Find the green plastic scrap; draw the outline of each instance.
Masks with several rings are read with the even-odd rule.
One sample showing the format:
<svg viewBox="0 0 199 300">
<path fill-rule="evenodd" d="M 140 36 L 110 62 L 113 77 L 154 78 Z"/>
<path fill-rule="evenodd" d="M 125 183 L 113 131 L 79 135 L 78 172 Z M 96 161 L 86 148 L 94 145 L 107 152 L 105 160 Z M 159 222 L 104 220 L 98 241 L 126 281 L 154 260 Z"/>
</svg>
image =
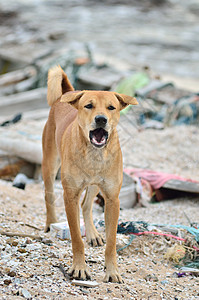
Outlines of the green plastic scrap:
<svg viewBox="0 0 199 300">
<path fill-rule="evenodd" d="M 187 262 L 186 265 L 187 268 L 194 268 L 199 270 L 199 258 L 198 258 L 193 261 Z"/>
<path fill-rule="evenodd" d="M 119 93 L 124 94 L 131 96 L 133 96 L 135 95 L 135 91 L 145 86 L 149 83 L 150 80 L 148 75 L 146 73 L 140 72 L 139 73 L 133 74 L 133 75 L 122 80 L 117 86 L 115 90 L 115 91 Z M 121 114 L 126 114 L 130 108 L 130 105 L 123 110 L 122 109 Z"/>
</svg>

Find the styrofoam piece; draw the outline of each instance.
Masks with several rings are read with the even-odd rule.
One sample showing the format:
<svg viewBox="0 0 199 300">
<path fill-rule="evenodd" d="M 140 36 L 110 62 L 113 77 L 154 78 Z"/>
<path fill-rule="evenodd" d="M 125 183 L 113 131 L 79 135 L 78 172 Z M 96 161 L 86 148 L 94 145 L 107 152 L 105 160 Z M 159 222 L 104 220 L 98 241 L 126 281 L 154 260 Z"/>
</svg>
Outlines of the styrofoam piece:
<svg viewBox="0 0 199 300">
<path fill-rule="evenodd" d="M 119 197 L 120 201 L 120 207 L 124 209 L 126 209 L 134 207 L 136 203 L 136 188 L 135 183 L 131 177 L 125 173 L 123 173 L 123 182 L 122 187 L 120 191 Z"/>
<path fill-rule="evenodd" d="M 60 239 L 71 239 L 70 231 L 68 221 L 67 223 L 67 219 L 65 222 L 58 223 L 54 223 L 50 225 L 50 232 L 51 236 L 56 237 Z M 80 219 L 80 225 L 81 235 L 84 236 L 86 235 L 84 222 L 83 219 Z"/>
<path fill-rule="evenodd" d="M 75 279 L 72 281 L 72 285 L 82 286 L 87 287 L 94 287 L 99 286 L 99 283 L 95 281 L 90 281 L 76 280 Z"/>
</svg>

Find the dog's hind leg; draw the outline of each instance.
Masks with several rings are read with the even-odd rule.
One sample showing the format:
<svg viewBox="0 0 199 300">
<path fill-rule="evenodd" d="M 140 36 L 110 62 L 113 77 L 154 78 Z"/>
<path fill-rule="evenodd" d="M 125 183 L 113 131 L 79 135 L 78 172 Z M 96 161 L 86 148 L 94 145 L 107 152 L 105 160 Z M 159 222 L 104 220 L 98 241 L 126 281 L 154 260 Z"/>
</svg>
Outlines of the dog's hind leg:
<svg viewBox="0 0 199 300">
<path fill-rule="evenodd" d="M 45 189 L 45 194 L 46 214 L 47 212 L 45 231 L 46 232 L 50 230 L 50 224 L 55 222 L 56 224 L 57 220 L 55 212 L 55 202 L 54 187 L 54 183 L 58 170 L 60 166 L 60 162 L 55 142 L 55 136 L 54 138 L 55 132 L 53 126 L 49 126 L 48 122 L 44 128 L 43 137 L 43 151 L 42 172 Z"/>
<path fill-rule="evenodd" d="M 96 229 L 93 223 L 92 210 L 93 205 L 93 201 L 95 197 L 98 193 L 99 192 L 99 188 L 95 185 L 92 185 L 87 187 L 85 195 L 83 200 L 81 204 L 84 220 L 86 232 L 87 242 L 93 246 L 101 246 L 105 243 L 104 242 L 101 236 Z"/>
</svg>

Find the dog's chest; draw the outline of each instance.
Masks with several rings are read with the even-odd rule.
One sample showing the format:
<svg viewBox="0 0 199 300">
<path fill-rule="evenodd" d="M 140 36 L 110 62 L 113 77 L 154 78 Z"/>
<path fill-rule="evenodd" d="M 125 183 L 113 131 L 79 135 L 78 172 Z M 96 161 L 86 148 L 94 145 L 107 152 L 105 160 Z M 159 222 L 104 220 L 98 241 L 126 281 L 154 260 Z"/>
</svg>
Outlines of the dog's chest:
<svg viewBox="0 0 199 300">
<path fill-rule="evenodd" d="M 80 171 L 82 176 L 83 174 L 85 178 L 93 179 L 95 181 L 99 181 L 104 175 L 110 167 L 111 165 L 111 157 L 106 155 L 105 151 L 96 150 L 91 148 L 87 151 L 83 153 L 83 152 L 80 151 L 78 155 L 76 157 L 76 165 Z"/>
<path fill-rule="evenodd" d="M 94 156 L 96 157 L 90 157 L 90 159 L 88 159 L 84 158 L 83 160 L 79 162 L 79 165 L 83 172 L 89 174 L 93 176 L 106 172 L 107 168 L 111 167 L 110 166 L 110 161 L 108 160 L 104 160 L 103 157 L 99 156 Z"/>
</svg>

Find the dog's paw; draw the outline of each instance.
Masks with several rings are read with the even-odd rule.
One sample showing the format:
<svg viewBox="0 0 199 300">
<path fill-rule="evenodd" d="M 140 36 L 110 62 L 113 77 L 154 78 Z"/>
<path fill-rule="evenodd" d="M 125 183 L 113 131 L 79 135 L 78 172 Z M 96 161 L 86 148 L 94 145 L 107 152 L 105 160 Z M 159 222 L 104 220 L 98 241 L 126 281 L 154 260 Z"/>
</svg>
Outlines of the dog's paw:
<svg viewBox="0 0 199 300">
<path fill-rule="evenodd" d="M 88 244 L 89 244 L 93 247 L 103 246 L 104 245 L 104 241 L 102 237 L 97 231 L 97 230 L 90 232 L 86 232 L 87 240 Z"/>
<path fill-rule="evenodd" d="M 120 283 L 124 283 L 124 281 L 121 276 L 117 271 L 106 271 L 106 274 L 103 281 L 106 282 Z"/>
<path fill-rule="evenodd" d="M 90 280 L 91 278 L 90 273 L 87 268 L 86 265 L 84 268 L 80 267 L 78 269 L 78 266 L 73 266 L 69 269 L 68 274 L 69 276 L 74 279 L 85 280 Z"/>
<path fill-rule="evenodd" d="M 51 220 L 47 219 L 44 231 L 45 233 L 50 231 L 50 225 L 54 223 L 57 223 L 58 222 L 56 218 L 54 217 L 55 218 L 51 218 L 49 219 Z"/>
<path fill-rule="evenodd" d="M 104 241 L 102 237 L 100 235 L 96 237 L 91 239 L 89 242 L 89 244 L 93 247 L 103 246 L 104 245 Z"/>
<path fill-rule="evenodd" d="M 46 224 L 44 231 L 46 233 L 50 231 L 50 225 L 48 225 Z"/>
</svg>

